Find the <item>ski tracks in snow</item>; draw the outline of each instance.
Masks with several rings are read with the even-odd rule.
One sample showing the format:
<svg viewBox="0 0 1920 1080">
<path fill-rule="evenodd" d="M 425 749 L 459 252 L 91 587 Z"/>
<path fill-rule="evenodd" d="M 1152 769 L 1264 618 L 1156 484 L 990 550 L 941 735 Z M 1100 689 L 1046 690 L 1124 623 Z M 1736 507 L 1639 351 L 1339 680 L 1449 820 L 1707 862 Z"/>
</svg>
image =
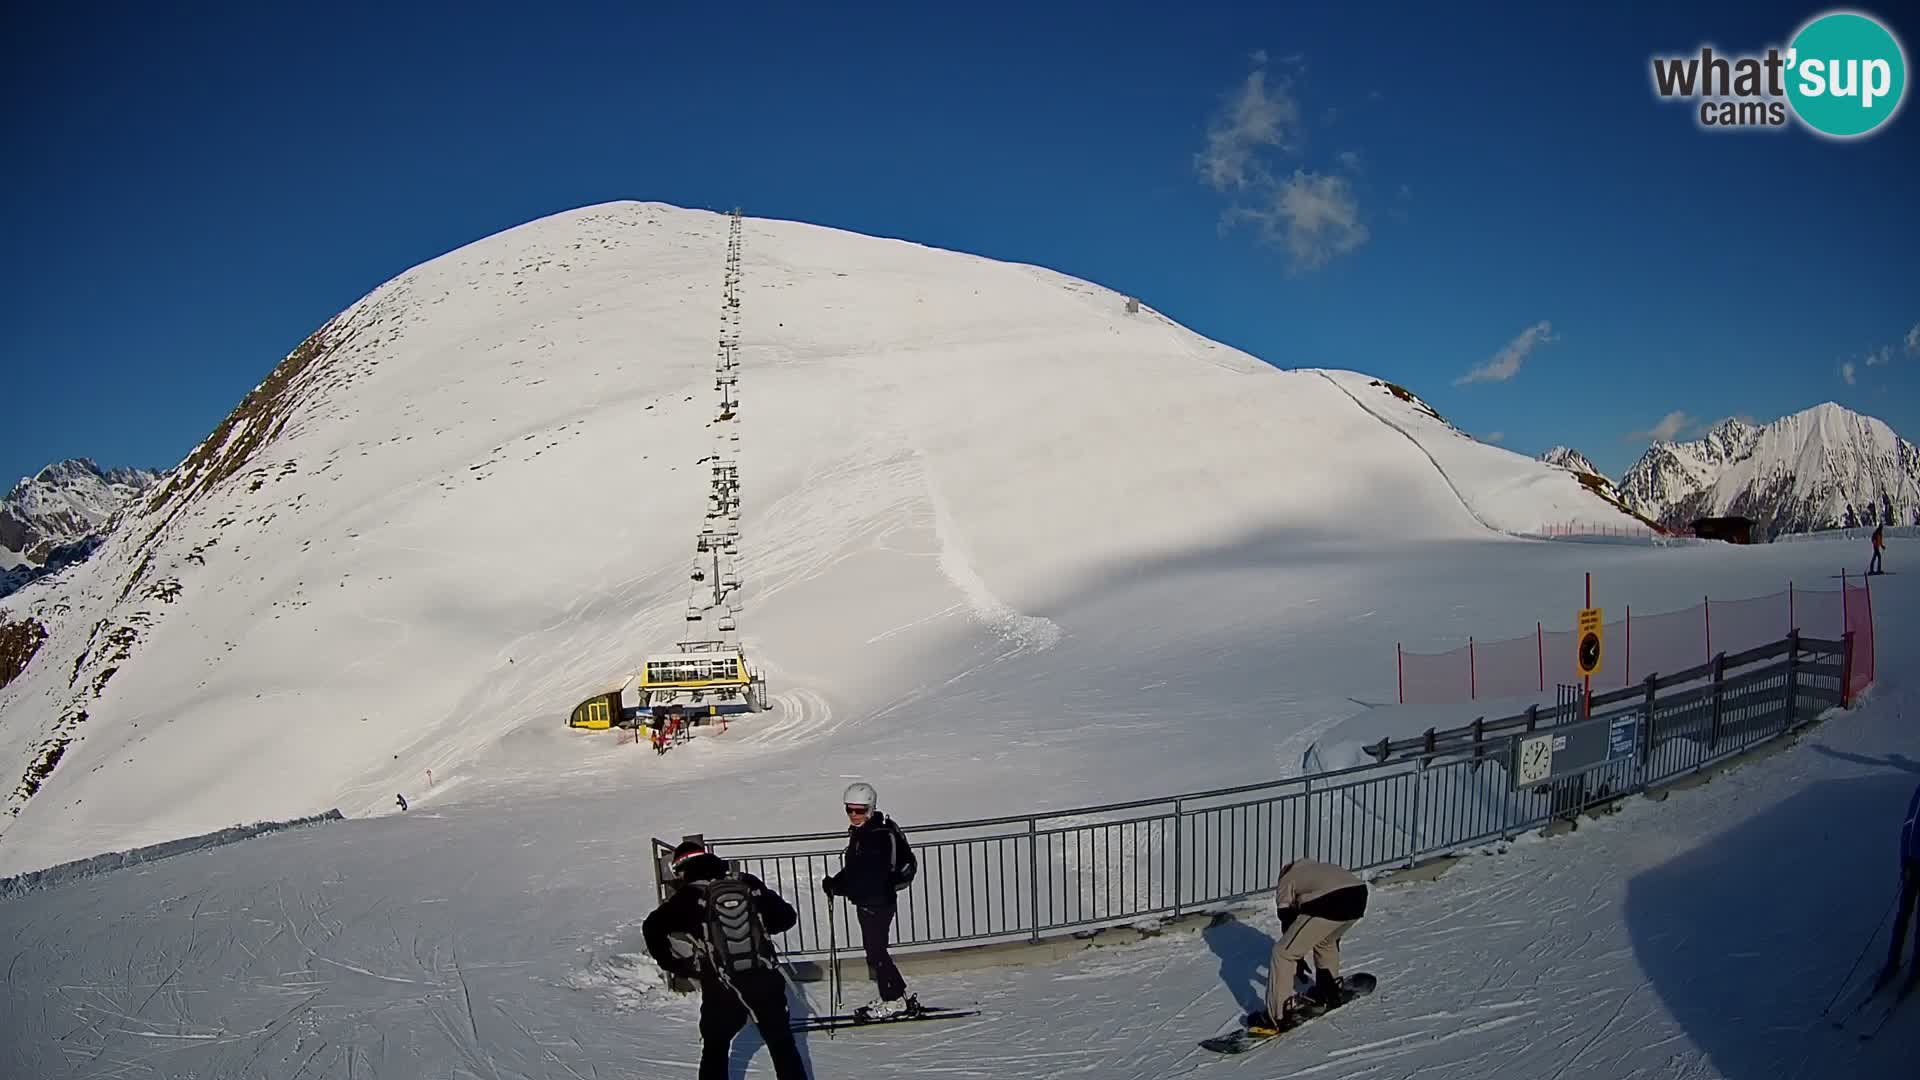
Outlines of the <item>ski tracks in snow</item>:
<svg viewBox="0 0 1920 1080">
<path fill-rule="evenodd" d="M 1371 408 L 1325 371 L 1315 370 L 1313 374 L 1318 374 L 1356 406 L 1388 428 L 1408 440 L 1431 464 L 1467 513 L 1478 523 L 1491 532 L 1502 535 L 1509 535 L 1506 530 L 1501 529 L 1490 522 L 1475 508 L 1437 459 L 1417 437 L 1381 413 Z"/>
<path fill-rule="evenodd" d="M 742 724 L 750 732 L 739 741 L 744 744 L 759 746 L 788 746 L 828 736 L 845 723 L 847 718 L 843 715 L 837 717 L 832 705 L 824 695 L 810 688 L 800 687 L 770 695 L 777 707 L 771 712 L 781 718 L 763 726 L 756 723 Z"/>
<path fill-rule="evenodd" d="M 976 570 L 966 552 L 959 529 L 926 461 L 925 451 L 916 447 L 915 454 L 926 498 L 933 514 L 933 528 L 939 544 L 939 566 L 942 573 L 960 592 L 973 615 L 988 626 L 994 634 L 1014 646 L 1016 654 L 1044 651 L 1058 643 L 1063 635 L 1061 628 L 1050 620 L 1021 613 L 1005 603 L 995 594 Z"/>
</svg>

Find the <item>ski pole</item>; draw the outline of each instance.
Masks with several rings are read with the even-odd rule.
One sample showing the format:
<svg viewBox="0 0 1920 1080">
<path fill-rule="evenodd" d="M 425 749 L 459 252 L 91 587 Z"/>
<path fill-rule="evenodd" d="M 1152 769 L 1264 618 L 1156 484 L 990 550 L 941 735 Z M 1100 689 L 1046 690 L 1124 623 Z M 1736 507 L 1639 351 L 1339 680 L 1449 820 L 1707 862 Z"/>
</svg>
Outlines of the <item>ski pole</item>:
<svg viewBox="0 0 1920 1080">
<path fill-rule="evenodd" d="M 837 1016 L 841 1009 L 838 979 L 837 948 L 837 937 L 835 911 L 836 905 L 833 897 L 829 896 L 828 907 L 830 942 L 830 961 L 829 965 L 831 1005 L 831 1014 Z M 834 1030 L 830 1027 L 829 1034 L 830 1041 L 834 1036 Z"/>
<path fill-rule="evenodd" d="M 1828 1013 L 1851 981 L 1860 964 L 1877 939 L 1881 928 L 1885 923 L 1888 916 L 1892 914 L 1900 899 L 1900 893 L 1896 892 L 1892 902 L 1877 922 L 1872 933 L 1833 997 L 1822 1011 L 1822 1015 Z"/>
</svg>

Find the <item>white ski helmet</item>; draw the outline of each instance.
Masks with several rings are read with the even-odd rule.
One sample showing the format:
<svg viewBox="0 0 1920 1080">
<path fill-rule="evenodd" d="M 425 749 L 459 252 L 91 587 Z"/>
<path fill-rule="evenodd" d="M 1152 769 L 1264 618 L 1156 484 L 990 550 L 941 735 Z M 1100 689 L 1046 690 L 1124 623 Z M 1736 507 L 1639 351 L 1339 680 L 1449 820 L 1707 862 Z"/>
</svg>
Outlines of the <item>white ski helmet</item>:
<svg viewBox="0 0 1920 1080">
<path fill-rule="evenodd" d="M 864 782 L 857 782 L 846 787 L 843 797 L 843 804 L 850 806 L 864 806 L 870 810 L 877 809 L 877 794 L 873 786 Z"/>
</svg>

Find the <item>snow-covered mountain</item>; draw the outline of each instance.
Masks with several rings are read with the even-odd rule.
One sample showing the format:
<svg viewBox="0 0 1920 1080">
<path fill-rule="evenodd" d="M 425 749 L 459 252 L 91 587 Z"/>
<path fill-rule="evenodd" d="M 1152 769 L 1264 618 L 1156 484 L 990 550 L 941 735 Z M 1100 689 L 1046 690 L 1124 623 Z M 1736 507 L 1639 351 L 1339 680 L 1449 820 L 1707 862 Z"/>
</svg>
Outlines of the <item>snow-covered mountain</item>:
<svg viewBox="0 0 1920 1080">
<path fill-rule="evenodd" d="M 1485 575 L 1509 581 L 1518 534 L 1567 518 L 1622 519 L 1565 472 L 1462 436 L 1406 391 L 1353 371 L 1284 370 L 1200 336 L 1122 294 L 1047 270 L 792 222 L 746 219 L 738 310 L 727 299 L 728 216 L 622 202 L 562 213 L 481 240 L 398 275 L 313 332 L 70 573 L 0 601 L 0 627 L 25 669 L 0 689 L 0 762 L 17 781 L 0 822 L 0 873 L 248 821 L 391 809 L 396 792 L 515 789 L 644 764 L 562 725 L 573 705 L 688 635 L 689 571 L 718 453 L 738 466 L 740 639 L 767 680 L 775 709 L 658 772 L 753 779 L 754 807 L 817 796 L 818 778 L 878 760 L 924 814 L 974 814 L 978 780 L 951 762 L 1021 748 L 999 779 L 1042 787 L 1055 805 L 1156 789 L 1265 778 L 1299 757 L 1290 735 L 1352 709 L 1355 687 L 1391 685 L 1393 641 L 1424 648 L 1474 619 L 1481 571 L 1458 567 L 1427 582 L 1422 553 L 1487 551 Z M 1168 757 L 1160 740 L 1115 736 L 1174 714 L 1216 736 L 1219 751 Z M 738 379 L 722 417 L 715 410 L 723 313 L 739 316 Z M 1466 589 L 1435 621 L 1405 598 L 1422 589 Z M 1302 632 L 1321 623 L 1364 630 L 1366 641 Z M 1398 580 L 1406 589 L 1388 605 L 1367 599 Z"/>
<path fill-rule="evenodd" d="M 0 504 L 0 597 L 5 595 L 39 574 L 82 558 L 117 512 L 159 480 L 161 472 L 131 467 L 103 470 L 90 459 L 78 458 L 52 463 L 32 477 L 22 478 Z"/>
<path fill-rule="evenodd" d="M 1325 376 L 1364 409 L 1414 443 L 1475 519 L 1488 529 L 1515 535 L 1537 536 L 1555 526 L 1575 526 L 1600 531 L 1640 527 L 1644 524 L 1619 503 L 1602 477 L 1576 475 L 1505 448 L 1478 441 L 1448 421 L 1418 395 L 1400 385 L 1348 372 L 1325 372 Z"/>
<path fill-rule="evenodd" d="M 1595 475 L 1604 478 L 1604 474 L 1584 455 L 1577 450 L 1563 446 L 1556 446 L 1540 455 L 1538 459 L 1547 464 L 1567 469 L 1578 474 Z"/>
<path fill-rule="evenodd" d="M 1655 444 L 1628 470 L 1619 485 L 1629 506 L 1668 526 L 1683 526 L 1702 516 L 1738 515 L 1753 518 L 1762 536 L 1868 524 L 1920 524 L 1920 450 L 1879 420 L 1828 402 L 1761 426 L 1734 417 L 1719 423 L 1699 441 Z"/>
</svg>

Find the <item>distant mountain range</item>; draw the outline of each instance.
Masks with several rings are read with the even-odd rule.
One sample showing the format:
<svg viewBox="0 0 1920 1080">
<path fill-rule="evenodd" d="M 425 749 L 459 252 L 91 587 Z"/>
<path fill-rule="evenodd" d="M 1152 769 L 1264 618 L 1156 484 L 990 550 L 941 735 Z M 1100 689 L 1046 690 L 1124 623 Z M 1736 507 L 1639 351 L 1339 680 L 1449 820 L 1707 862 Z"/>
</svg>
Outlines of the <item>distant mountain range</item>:
<svg viewBox="0 0 1920 1080">
<path fill-rule="evenodd" d="M 127 468 L 103 470 L 90 459 L 74 458 L 48 465 L 33 477 L 21 479 L 0 503 L 0 596 L 11 593 L 32 580 L 87 557 L 120 510 L 155 484 L 162 474 L 154 470 Z"/>
<path fill-rule="evenodd" d="M 1828 402 L 1761 426 L 1737 418 L 1721 422 L 1696 441 L 1654 443 L 1614 486 L 1626 507 L 1668 528 L 1684 528 L 1702 516 L 1744 516 L 1756 522 L 1756 540 L 1792 533 L 1880 524 L 1920 525 L 1920 450 L 1879 420 Z M 1600 474 L 1581 453 L 1558 446 L 1540 458 L 1578 473 Z"/>
</svg>

